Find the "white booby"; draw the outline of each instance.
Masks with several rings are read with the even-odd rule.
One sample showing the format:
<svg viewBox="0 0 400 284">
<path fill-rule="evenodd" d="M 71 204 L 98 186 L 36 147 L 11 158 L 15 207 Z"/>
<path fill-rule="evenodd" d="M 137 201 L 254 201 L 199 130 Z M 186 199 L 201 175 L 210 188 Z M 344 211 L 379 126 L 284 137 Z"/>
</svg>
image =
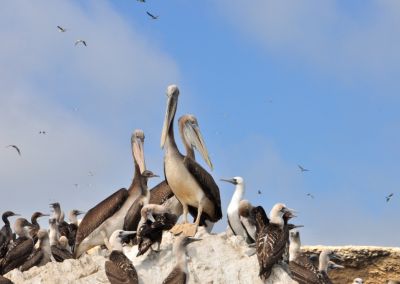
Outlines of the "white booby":
<svg viewBox="0 0 400 284">
<path fill-rule="evenodd" d="M 183 206 L 184 225 L 175 226 L 172 231 L 177 234 L 183 231 L 188 235 L 194 235 L 196 232 L 201 220 L 202 214 L 204 214 L 204 219 L 214 223 L 222 218 L 221 203 L 219 189 L 212 176 L 195 161 L 191 158 L 180 153 L 175 142 L 173 124 L 178 102 L 179 90 L 176 85 L 170 85 L 167 90 L 167 96 L 168 100 L 161 139 L 161 147 L 165 148 L 164 163 L 164 168 L 165 178 L 172 191 Z M 205 160 L 209 160 L 208 153 L 198 127 L 194 129 L 196 140 L 192 142 L 196 144 L 196 148 L 202 155 Z M 198 210 L 195 224 L 188 224 L 187 215 L 189 211 L 189 206 L 196 208 Z"/>
<path fill-rule="evenodd" d="M 364 282 L 362 278 L 356 278 L 354 279 L 352 284 L 364 284 Z"/>
<path fill-rule="evenodd" d="M 77 231 L 74 255 L 78 257 L 87 250 L 97 245 L 108 244 L 108 239 L 114 231 L 123 228 L 126 214 L 142 190 L 139 186 L 143 184 L 143 178 L 147 182 L 147 177 L 142 174 L 153 174 L 146 170 L 144 155 L 144 134 L 142 130 L 135 130 L 131 138 L 132 151 L 135 165 L 135 175 L 131 185 L 128 190 L 124 188 L 120 189 L 88 211 L 79 226 Z"/>
<path fill-rule="evenodd" d="M 0 231 L 0 259 L 4 257 L 8 250 L 9 245 L 10 243 L 13 239 L 13 233 L 8 218 L 14 216 L 19 216 L 19 214 L 15 214 L 15 213 L 11 211 L 7 211 L 2 214 L 2 219 L 4 223 L 4 225 Z"/>
<path fill-rule="evenodd" d="M 276 203 L 273 207 L 270 213 L 270 218 L 269 220 L 261 206 L 256 207 L 252 210 L 256 220 L 256 242 L 257 256 L 260 268 L 259 274 L 260 278 L 264 280 L 268 279 L 272 271 L 272 266 L 282 259 L 289 236 L 287 220 L 295 215 L 293 209 L 288 209 L 283 203 Z M 284 218 L 285 214 L 287 218 Z"/>
<path fill-rule="evenodd" d="M 40 229 L 37 234 L 38 240 L 38 247 L 33 250 L 33 251 L 28 258 L 22 265 L 20 269 L 21 271 L 25 271 L 35 266 L 39 266 L 38 267 L 42 266 L 51 261 L 51 252 L 49 240 L 49 236 L 47 231 L 43 229 Z"/>
<path fill-rule="evenodd" d="M 105 264 L 105 270 L 108 280 L 113 284 L 135 284 L 139 283 L 138 279 L 138 275 L 131 261 L 127 258 L 123 252 L 122 242 L 125 237 L 132 234 L 137 232 L 118 230 L 114 231 L 109 240 L 110 245 L 112 249 L 109 259 Z"/>
<path fill-rule="evenodd" d="M 7 273 L 15 268 L 17 268 L 24 263 L 29 256 L 33 250 L 34 246 L 33 240 L 29 236 L 28 229 L 25 227 L 31 227 L 32 225 L 26 219 L 22 218 L 18 218 L 14 225 L 14 230 L 18 237 L 10 248 L 5 256 L 2 260 L 0 264 L 0 271 L 2 275 Z"/>
<path fill-rule="evenodd" d="M 176 265 L 162 283 L 165 284 L 185 284 L 188 277 L 188 272 L 186 254 L 186 246 L 192 242 L 196 241 L 200 241 L 202 239 L 191 238 L 183 235 L 179 235 L 176 239 L 173 245 L 173 253 L 176 259 Z"/>
<path fill-rule="evenodd" d="M 34 212 L 32 216 L 31 217 L 31 222 L 32 226 L 29 230 L 29 234 L 30 236 L 33 240 L 35 244 L 38 240 L 37 233 L 39 232 L 40 228 L 40 226 L 37 220 L 38 218 L 46 216 L 49 216 L 49 214 L 45 214 L 40 212 Z"/>
<path fill-rule="evenodd" d="M 239 205 L 245 191 L 245 184 L 243 178 L 238 176 L 230 179 L 220 179 L 223 181 L 231 183 L 235 185 L 235 190 L 227 209 L 227 216 L 228 224 L 234 235 L 242 236 L 246 241 L 248 243 L 254 243 L 255 240 L 250 235 L 247 231 L 246 228 L 242 222 L 239 213 Z"/>
<path fill-rule="evenodd" d="M 142 217 L 144 220 L 138 230 L 137 236 L 138 240 L 138 252 L 137 256 L 142 255 L 147 252 L 148 249 L 151 248 L 154 243 L 158 244 L 157 250 L 159 252 L 162 238 L 163 231 L 170 230 L 176 223 L 178 219 L 178 215 L 175 215 L 172 210 L 162 205 L 152 204 L 148 204 L 142 208 L 141 213 Z"/>
<path fill-rule="evenodd" d="M 342 262 L 342 258 L 333 251 L 329 249 L 325 249 L 321 251 L 319 258 L 319 265 L 318 269 L 320 274 L 322 277 L 322 281 L 321 283 L 327 284 L 331 284 L 332 282 L 329 277 L 328 275 L 328 271 L 329 263 L 331 259 L 336 259 Z"/>
</svg>

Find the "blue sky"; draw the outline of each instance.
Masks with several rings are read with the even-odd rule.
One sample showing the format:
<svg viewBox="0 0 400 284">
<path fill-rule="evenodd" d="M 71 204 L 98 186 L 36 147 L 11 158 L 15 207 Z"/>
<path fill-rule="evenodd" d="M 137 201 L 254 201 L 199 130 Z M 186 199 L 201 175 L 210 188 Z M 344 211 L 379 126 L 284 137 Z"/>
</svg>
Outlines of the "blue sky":
<svg viewBox="0 0 400 284">
<path fill-rule="evenodd" d="M 214 178 L 243 176 L 247 185 L 245 198 L 268 209 L 276 202 L 283 202 L 300 212 L 296 222 L 303 224 L 303 244 L 354 244 L 398 246 L 400 205 L 398 182 L 400 131 L 399 86 L 400 6 L 397 1 L 238 1 L 148 1 L 144 4 L 136 1 L 36 1 L 4 1 L 0 10 L 0 35 L 4 42 L 0 49 L 0 114 L 1 144 L 18 144 L 22 152 L 21 159 L 6 147 L 0 153 L 0 188 L 6 198 L 0 200 L 0 209 L 10 208 L 28 216 L 35 210 L 48 210 L 49 201 L 60 201 L 66 210 L 74 208 L 86 210 L 117 189 L 129 185 L 132 173 L 130 135 L 135 128 L 142 128 L 146 134 L 145 149 L 148 168 L 162 175 L 162 153 L 159 144 L 166 100 L 164 94 L 168 84 L 177 83 L 181 90 L 177 115 L 192 113 L 197 117 L 215 167 Z M 233 192 L 229 184 L 219 183 L 225 210 Z M 74 47 L 74 41 L 81 38 L 87 40 L 88 48 Z M 146 15 L 146 10 L 161 17 L 154 22 Z M 299 173 L 297 163 L 311 169 L 306 173 Z M 67 28 L 66 34 L 57 32 L 57 24 Z M 390 203 L 385 203 L 385 196 L 392 192 L 394 196 Z M 224 230 L 225 221 L 216 225 L 216 231 Z M 47 136 L 37 135 L 39 130 L 47 130 Z M 312 193 L 316 199 L 307 198 L 306 193 Z"/>
</svg>

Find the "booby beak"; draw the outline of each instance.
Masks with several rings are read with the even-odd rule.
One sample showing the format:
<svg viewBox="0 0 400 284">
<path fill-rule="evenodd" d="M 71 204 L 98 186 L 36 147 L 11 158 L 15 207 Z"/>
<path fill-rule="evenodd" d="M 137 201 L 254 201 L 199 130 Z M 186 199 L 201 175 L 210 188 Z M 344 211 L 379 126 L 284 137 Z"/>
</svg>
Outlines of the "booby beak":
<svg viewBox="0 0 400 284">
<path fill-rule="evenodd" d="M 172 85 L 167 88 L 167 97 L 168 97 L 166 110 L 163 127 L 161 138 L 161 148 L 163 148 L 165 144 L 168 133 L 171 126 L 172 121 L 176 112 L 178 99 L 179 91 L 178 87 L 176 85 Z"/>
<path fill-rule="evenodd" d="M 124 236 L 128 236 L 131 235 L 136 234 L 136 231 L 124 231 L 120 234 L 124 237 Z"/>
<path fill-rule="evenodd" d="M 131 140 L 133 155 L 140 169 L 140 172 L 143 173 L 146 169 L 144 154 L 144 135 L 142 130 L 135 130 L 131 137 Z"/>
<path fill-rule="evenodd" d="M 298 216 L 294 213 L 298 213 L 293 209 L 287 208 L 284 208 L 284 214 L 286 217 L 290 219 L 291 218 L 297 217 Z"/>
<path fill-rule="evenodd" d="M 76 214 L 78 216 L 84 214 L 86 214 L 86 212 L 78 210 Z"/>
<path fill-rule="evenodd" d="M 148 214 L 146 215 L 148 220 L 153 221 L 151 222 L 155 222 L 156 221 L 153 215 L 152 216 L 152 212 L 150 210 L 146 213 Z"/>
<path fill-rule="evenodd" d="M 334 259 L 339 261 L 343 261 L 343 258 L 334 252 L 332 252 L 329 256 L 330 259 Z"/>
<path fill-rule="evenodd" d="M 207 149 L 198 124 L 197 121 L 186 121 L 183 131 L 183 133 L 186 139 L 201 155 L 206 163 L 207 163 L 211 170 L 213 170 L 213 166 L 209 156 L 208 150 Z"/>
<path fill-rule="evenodd" d="M 236 185 L 237 183 L 235 179 L 233 178 L 231 179 L 219 179 L 222 181 L 228 182 L 233 184 Z"/>
</svg>

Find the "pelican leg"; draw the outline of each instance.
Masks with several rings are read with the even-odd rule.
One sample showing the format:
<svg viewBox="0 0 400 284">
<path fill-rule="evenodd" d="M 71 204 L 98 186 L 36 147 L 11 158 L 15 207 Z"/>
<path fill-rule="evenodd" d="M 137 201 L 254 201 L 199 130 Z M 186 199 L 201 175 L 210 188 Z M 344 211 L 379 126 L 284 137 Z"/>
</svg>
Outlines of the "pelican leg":
<svg viewBox="0 0 400 284">
<path fill-rule="evenodd" d="M 191 224 L 187 223 L 182 225 L 183 227 L 183 234 L 187 236 L 192 237 L 196 234 L 201 218 L 201 216 L 203 209 L 203 208 L 201 201 L 198 208 L 198 212 L 195 223 L 193 224 Z"/>
<path fill-rule="evenodd" d="M 187 216 L 189 211 L 188 209 L 188 205 L 182 203 L 183 211 L 183 217 L 184 219 L 182 224 L 177 224 L 169 231 L 175 235 L 177 235 L 183 232 L 184 228 L 184 225 L 188 224 L 188 221 Z"/>
</svg>

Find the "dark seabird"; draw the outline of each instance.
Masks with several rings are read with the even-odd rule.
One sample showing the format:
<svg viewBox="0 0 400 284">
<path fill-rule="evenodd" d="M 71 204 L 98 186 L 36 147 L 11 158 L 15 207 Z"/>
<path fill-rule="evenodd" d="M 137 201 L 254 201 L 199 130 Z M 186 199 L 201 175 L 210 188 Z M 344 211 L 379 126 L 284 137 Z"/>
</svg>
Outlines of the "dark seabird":
<svg viewBox="0 0 400 284">
<path fill-rule="evenodd" d="M 144 184 L 147 189 L 147 178 L 155 175 L 146 170 L 144 154 L 144 134 L 142 130 L 135 130 L 131 138 L 131 144 L 135 168 L 134 177 L 131 186 L 127 189 L 123 188 L 117 191 L 88 211 L 79 225 L 77 233 L 74 253 L 77 258 L 83 253 L 95 246 L 104 244 L 108 245 L 108 240 L 113 232 L 124 227 L 125 216 L 139 195 L 145 190 L 141 189 Z"/>
<path fill-rule="evenodd" d="M 293 210 L 289 209 L 282 202 L 274 205 L 270 213 L 270 221 L 260 205 L 252 210 L 256 220 L 256 242 L 257 256 L 260 268 L 259 274 L 260 278 L 264 280 L 268 279 L 272 271 L 272 266 L 281 260 L 284 253 L 289 236 L 287 225 L 283 217 L 285 214 L 289 217 L 293 216 Z"/>
<path fill-rule="evenodd" d="M 57 26 L 57 27 L 60 33 L 61 32 L 66 32 L 66 29 L 60 26 Z"/>
<path fill-rule="evenodd" d="M 123 252 L 122 242 L 125 237 L 132 234 L 137 232 L 126 231 L 120 230 L 116 230 L 111 236 L 109 242 L 112 249 L 109 259 L 105 264 L 105 270 L 107 277 L 111 284 L 135 284 L 139 283 L 137 273 L 131 261 L 127 258 Z"/>
<path fill-rule="evenodd" d="M 2 260 L 0 264 L 0 271 L 2 275 L 18 267 L 23 264 L 32 252 L 34 247 L 33 240 L 29 236 L 28 230 L 25 228 L 33 226 L 26 219 L 22 218 L 18 218 L 14 225 L 14 230 L 18 237 L 10 248 L 5 256 Z"/>
<path fill-rule="evenodd" d="M 37 234 L 38 240 L 38 247 L 34 249 L 30 256 L 28 258 L 21 267 L 19 270 L 24 271 L 28 270 L 33 267 L 36 266 L 40 267 L 51 261 L 51 252 L 49 240 L 49 236 L 46 230 L 42 229 L 40 229 Z"/>
<path fill-rule="evenodd" d="M 83 40 L 79 39 L 81 40 L 76 40 L 75 42 L 75 46 L 76 46 L 81 43 L 82 44 L 86 47 L 87 47 L 87 44 L 85 40 Z"/>
<path fill-rule="evenodd" d="M 392 193 L 389 194 L 389 195 L 384 198 L 386 198 L 386 202 L 389 202 L 391 198 L 392 198 L 394 194 Z"/>
<path fill-rule="evenodd" d="M 173 253 L 176 259 L 176 265 L 167 277 L 162 283 L 165 284 L 185 284 L 188 277 L 188 272 L 186 254 L 186 246 L 192 242 L 196 241 L 200 241 L 202 239 L 191 238 L 183 235 L 179 235 L 176 239 L 173 245 Z"/>
<path fill-rule="evenodd" d="M 64 236 L 59 237 L 58 227 L 56 223 L 55 219 L 50 219 L 49 222 L 50 227 L 49 230 L 50 245 L 51 253 L 54 259 L 58 262 L 62 262 L 66 259 L 71 259 L 73 258 L 73 254 L 71 252 L 69 248 L 68 239 Z"/>
<path fill-rule="evenodd" d="M 14 216 L 19 216 L 19 214 L 15 214 L 15 213 L 11 211 L 7 211 L 2 214 L 2 219 L 5 225 L 4 225 L 0 231 L 0 259 L 4 257 L 8 250 L 9 245 L 10 243 L 13 239 L 13 233 L 8 218 Z"/>
<path fill-rule="evenodd" d="M 155 242 L 158 246 L 157 251 L 159 251 L 162 238 L 163 231 L 170 230 L 176 223 L 178 219 L 178 216 L 174 214 L 167 208 L 165 206 L 153 204 L 149 204 L 142 208 L 141 213 L 142 217 L 144 220 L 143 224 L 138 230 L 138 252 L 137 256 L 142 255 L 147 252 L 148 248 L 149 250 Z"/>
<path fill-rule="evenodd" d="M 242 222 L 239 213 L 239 205 L 242 198 L 244 194 L 245 189 L 245 185 L 244 181 L 242 177 L 234 177 L 230 179 L 220 179 L 224 181 L 231 183 L 235 185 L 235 190 L 227 209 L 227 218 L 228 224 L 234 235 L 242 236 L 246 241 L 246 242 L 250 244 L 255 242 L 254 238 L 249 234 L 246 228 Z"/>
<path fill-rule="evenodd" d="M 46 216 L 49 216 L 49 214 L 45 214 L 40 212 L 35 212 L 31 217 L 31 222 L 32 226 L 29 231 L 29 233 L 30 237 L 34 240 L 35 245 L 38 240 L 37 234 L 40 229 L 40 226 L 37 220 L 38 218 Z"/>
<path fill-rule="evenodd" d="M 156 16 L 148 12 L 146 12 L 148 16 L 149 16 L 154 20 L 158 19 L 159 17 L 160 16 Z"/>
<path fill-rule="evenodd" d="M 15 149 L 20 156 L 21 156 L 21 152 L 19 148 L 15 145 L 9 145 L 5 147 L 11 147 Z"/>
<path fill-rule="evenodd" d="M 171 231 L 176 234 L 183 232 L 188 235 L 194 235 L 196 232 L 201 220 L 202 214 L 204 214 L 204 219 L 214 223 L 222 218 L 221 203 L 219 189 L 211 175 L 195 161 L 191 157 L 184 156 L 180 153 L 175 142 L 173 124 L 178 102 L 179 90 L 177 86 L 172 85 L 167 88 L 167 96 L 168 100 L 161 139 L 161 147 L 165 148 L 164 163 L 164 168 L 165 178 L 168 184 L 177 198 L 182 204 L 183 208 L 184 224 L 175 226 Z M 204 160 L 210 160 L 208 156 L 208 152 L 199 131 L 198 130 L 197 135 L 200 143 L 195 147 L 203 156 Z M 189 206 L 196 208 L 198 210 L 195 224 L 188 224 L 187 215 L 189 212 Z"/>
</svg>

